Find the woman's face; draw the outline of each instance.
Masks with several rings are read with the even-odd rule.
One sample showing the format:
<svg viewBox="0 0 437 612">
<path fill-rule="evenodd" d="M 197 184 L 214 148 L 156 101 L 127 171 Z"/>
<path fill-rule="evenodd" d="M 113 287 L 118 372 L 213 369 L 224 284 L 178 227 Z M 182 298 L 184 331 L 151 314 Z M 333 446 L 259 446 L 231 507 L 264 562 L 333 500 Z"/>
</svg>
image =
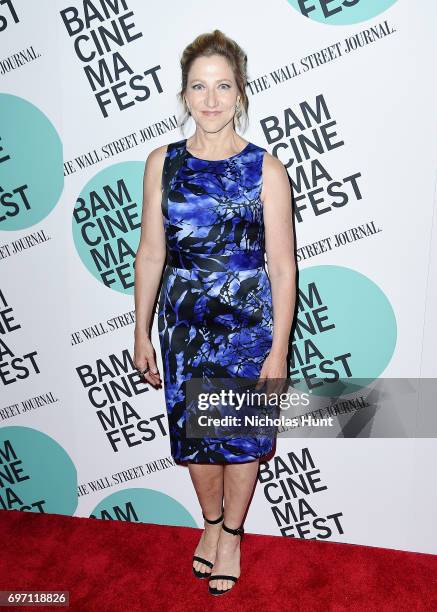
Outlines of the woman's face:
<svg viewBox="0 0 437 612">
<path fill-rule="evenodd" d="M 189 71 L 185 96 L 188 107 L 195 122 L 206 132 L 218 132 L 233 119 L 235 112 L 235 106 L 240 97 L 232 68 L 224 57 L 219 55 L 214 55 L 209 57 L 198 57 L 193 63 Z"/>
</svg>

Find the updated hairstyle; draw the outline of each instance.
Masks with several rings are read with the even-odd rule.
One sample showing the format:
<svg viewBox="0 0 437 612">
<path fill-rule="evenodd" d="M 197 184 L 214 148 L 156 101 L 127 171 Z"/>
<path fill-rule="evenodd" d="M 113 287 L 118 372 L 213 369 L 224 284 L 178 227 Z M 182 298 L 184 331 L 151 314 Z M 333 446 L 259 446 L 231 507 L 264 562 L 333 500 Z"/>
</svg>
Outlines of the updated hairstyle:
<svg viewBox="0 0 437 612">
<path fill-rule="evenodd" d="M 185 95 L 187 87 L 188 75 L 191 66 L 195 59 L 199 57 L 208 57 L 214 55 L 221 55 L 227 60 L 233 71 L 240 97 L 240 101 L 239 108 L 236 112 L 234 118 L 234 128 L 245 131 L 248 125 L 248 109 L 249 103 L 246 91 L 246 87 L 248 78 L 247 71 L 247 55 L 239 45 L 216 28 L 212 33 L 203 33 L 196 37 L 183 51 L 180 62 L 182 74 L 181 77 L 181 89 L 177 96 L 184 109 L 184 113 L 179 122 L 180 127 L 183 133 L 184 126 L 188 120 L 190 115 L 185 102 Z"/>
</svg>

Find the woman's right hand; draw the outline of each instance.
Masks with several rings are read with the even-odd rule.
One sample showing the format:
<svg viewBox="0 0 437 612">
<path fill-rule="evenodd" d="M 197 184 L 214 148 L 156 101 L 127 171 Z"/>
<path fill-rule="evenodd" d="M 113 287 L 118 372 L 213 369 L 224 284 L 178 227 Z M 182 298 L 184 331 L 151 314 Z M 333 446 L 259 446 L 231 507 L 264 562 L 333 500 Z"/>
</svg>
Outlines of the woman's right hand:
<svg viewBox="0 0 437 612">
<path fill-rule="evenodd" d="M 134 358 L 133 360 L 135 368 L 139 370 L 143 370 L 148 367 L 149 371 L 142 375 L 146 381 L 156 387 L 160 387 L 162 383 L 158 369 L 156 365 L 155 352 L 153 345 L 146 333 L 141 333 L 135 333 L 134 354 Z"/>
</svg>

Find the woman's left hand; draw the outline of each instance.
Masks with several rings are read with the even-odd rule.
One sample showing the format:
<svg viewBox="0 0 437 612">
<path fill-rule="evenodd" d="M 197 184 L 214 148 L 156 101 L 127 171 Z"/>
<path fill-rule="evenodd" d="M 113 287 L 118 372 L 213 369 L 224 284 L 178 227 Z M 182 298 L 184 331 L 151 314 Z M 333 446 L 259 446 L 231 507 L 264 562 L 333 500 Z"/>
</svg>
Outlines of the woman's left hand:
<svg viewBox="0 0 437 612">
<path fill-rule="evenodd" d="M 263 364 L 259 377 L 259 380 L 255 388 L 257 391 L 261 388 L 265 381 L 267 388 L 265 393 L 280 393 L 284 387 L 284 384 L 286 380 L 287 372 L 287 358 L 282 355 L 274 353 L 269 353 Z"/>
</svg>

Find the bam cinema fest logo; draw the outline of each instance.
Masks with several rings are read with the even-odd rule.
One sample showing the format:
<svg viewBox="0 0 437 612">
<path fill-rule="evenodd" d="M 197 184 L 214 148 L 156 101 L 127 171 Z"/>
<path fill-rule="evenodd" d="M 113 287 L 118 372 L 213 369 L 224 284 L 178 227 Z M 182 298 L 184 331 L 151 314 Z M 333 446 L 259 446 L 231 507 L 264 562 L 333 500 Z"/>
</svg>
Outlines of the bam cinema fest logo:
<svg viewBox="0 0 437 612">
<path fill-rule="evenodd" d="M 42 513 L 73 515 L 77 507 L 78 496 L 77 491 L 77 474 L 75 466 L 67 453 L 54 439 L 39 431 L 28 427 L 10 426 L 0 428 L 0 509 L 26 511 Z"/>
<path fill-rule="evenodd" d="M 126 294 L 134 294 L 134 261 L 139 242 L 141 222 L 142 191 L 145 162 L 130 161 L 108 166 L 92 177 L 82 190 L 74 207 L 72 219 L 72 230 L 74 243 L 78 254 L 88 271 L 98 280 L 108 287 Z"/>
<path fill-rule="evenodd" d="M 318 22 L 333 25 L 345 25 L 357 23 L 368 20 L 380 14 L 396 3 L 397 0 L 288 0 L 290 5 L 294 8 L 302 15 Z"/>
<path fill-rule="evenodd" d="M 313 101 L 302 101 L 294 108 L 286 108 L 281 116 L 269 116 L 261 119 L 260 123 L 268 144 L 272 146 L 272 154 L 280 159 L 291 174 L 295 219 L 300 223 L 308 219 L 322 216 L 362 199 L 361 184 L 361 171 L 336 170 L 337 177 L 328 166 L 328 158 L 330 153 L 346 145 L 340 134 L 335 117 L 333 117 L 323 94 L 319 94 Z"/>
<path fill-rule="evenodd" d="M 117 520 L 129 522 L 192 527 L 197 527 L 195 520 L 183 505 L 173 498 L 159 491 L 143 488 L 126 488 L 112 494 L 101 500 L 91 513 L 89 517 L 104 520 Z M 120 483 L 109 482 L 107 486 L 113 486 Z M 169 478 L 174 478 L 173 474 Z"/>
<path fill-rule="evenodd" d="M 84 73 L 103 117 L 108 118 L 110 111 L 122 111 L 130 108 L 136 104 L 148 100 L 154 94 L 163 92 L 158 73 L 161 69 L 160 65 L 149 66 L 138 72 L 134 69 L 126 58 L 126 47 L 144 36 L 138 29 L 133 11 L 129 9 L 127 0 L 83 0 L 79 7 L 71 6 L 60 11 L 61 18 L 73 45 L 77 58 L 82 64 Z M 138 58 L 142 57 L 143 53 L 139 53 Z"/>
<path fill-rule="evenodd" d="M 304 448 L 297 452 L 290 452 L 276 455 L 270 462 L 260 462 L 260 469 L 258 478 L 266 500 L 270 506 L 275 521 L 282 536 L 306 539 L 316 539 L 327 540 L 344 533 L 343 524 L 343 513 L 339 511 L 327 513 L 321 513 L 317 508 L 317 503 L 324 494 L 328 487 L 323 480 L 321 472 L 308 448 Z"/>
<path fill-rule="evenodd" d="M 9 385 L 20 383 L 25 380 L 31 377 L 38 376 L 41 372 L 40 355 L 38 350 L 33 347 L 27 347 L 22 350 L 14 345 L 13 339 L 17 340 L 17 345 L 21 347 L 23 338 L 32 338 L 31 329 L 24 329 L 17 316 L 13 306 L 7 299 L 2 289 L 0 289 L 0 386 L 5 387 Z M 23 409 L 21 411 L 26 412 L 26 402 L 22 402 Z"/>
<path fill-rule="evenodd" d="M 30 227 L 44 219 L 55 207 L 62 193 L 64 183 L 63 170 L 63 152 L 61 140 L 54 126 L 43 112 L 23 98 L 8 94 L 0 94 L 0 230 L 15 231 Z M 18 240 L 12 246 L 13 252 L 22 251 Z"/>
<path fill-rule="evenodd" d="M 168 416 L 162 412 L 152 413 L 146 399 L 141 397 L 141 404 L 143 411 L 147 411 L 147 419 L 132 406 L 137 397 L 149 392 L 149 387 L 134 367 L 129 351 L 125 348 L 119 357 L 114 354 L 108 355 L 105 359 L 99 358 L 93 363 L 84 363 L 76 367 L 76 371 L 83 389 L 87 395 L 90 406 L 95 410 L 97 420 L 113 451 L 118 453 L 120 449 L 132 448 L 155 440 L 167 436 L 165 426 Z"/>
<path fill-rule="evenodd" d="M 389 300 L 380 288 L 366 276 L 349 268 L 330 265 L 307 267 L 300 274 L 296 325 L 290 353 L 290 379 L 297 389 L 302 384 L 313 393 L 335 395 L 344 394 L 365 386 L 380 376 L 390 362 L 396 346 L 397 330 L 395 314 Z"/>
</svg>

